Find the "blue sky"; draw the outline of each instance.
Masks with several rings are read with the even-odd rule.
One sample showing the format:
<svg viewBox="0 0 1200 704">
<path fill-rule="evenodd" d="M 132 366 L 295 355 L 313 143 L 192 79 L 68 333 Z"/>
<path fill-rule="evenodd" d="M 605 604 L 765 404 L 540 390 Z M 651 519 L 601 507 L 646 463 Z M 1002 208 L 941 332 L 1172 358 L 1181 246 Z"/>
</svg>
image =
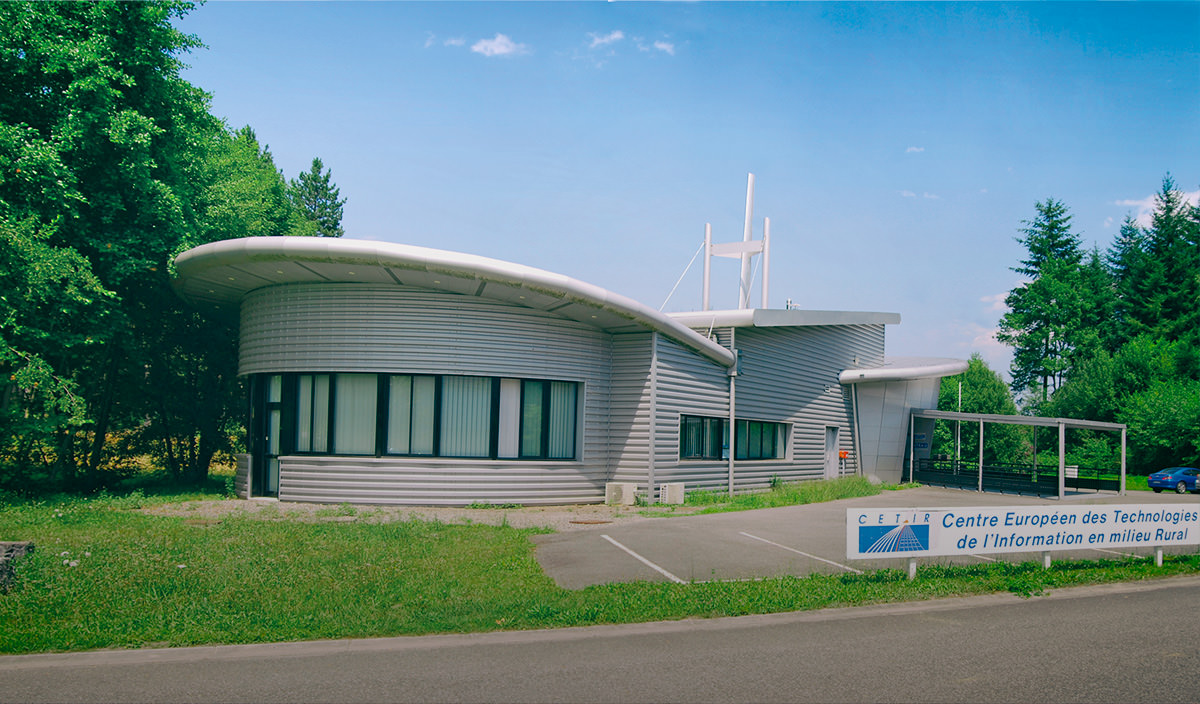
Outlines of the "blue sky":
<svg viewBox="0 0 1200 704">
<path fill-rule="evenodd" d="M 770 306 L 782 308 L 787 298 L 804 308 L 899 312 L 903 323 L 888 328 L 888 355 L 966 356 L 978 350 L 995 369 L 1006 371 L 1009 355 L 992 337 L 1023 251 L 1014 238 L 1040 199 L 1064 200 L 1086 245 L 1107 248 L 1125 215 L 1139 216 L 1169 171 L 1183 191 L 1200 192 L 1200 3 L 900 3 L 370 3 L 212 2 L 196 9 L 178 25 L 207 44 L 187 57 L 186 78 L 212 94 L 214 112 L 234 127 L 250 124 L 290 178 L 319 155 L 348 200 L 343 223 L 348 237 L 391 241 L 480 254 L 564 273 L 659 308 L 703 241 L 704 224 L 711 222 L 717 243 L 742 239 L 747 172 L 756 174 L 755 238 L 761 237 L 763 215 L 772 219 Z M 713 307 L 736 307 L 737 261 L 714 261 Z M 697 260 L 666 307 L 669 312 L 700 308 L 701 262 Z"/>
</svg>

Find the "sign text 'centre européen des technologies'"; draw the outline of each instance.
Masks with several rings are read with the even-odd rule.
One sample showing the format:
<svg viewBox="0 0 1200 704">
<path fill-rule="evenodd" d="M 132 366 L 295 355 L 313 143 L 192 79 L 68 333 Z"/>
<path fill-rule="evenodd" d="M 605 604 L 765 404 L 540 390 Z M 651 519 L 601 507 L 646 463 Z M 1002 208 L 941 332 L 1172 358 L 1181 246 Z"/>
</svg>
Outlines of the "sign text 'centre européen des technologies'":
<svg viewBox="0 0 1200 704">
<path fill-rule="evenodd" d="M 847 557 L 853 559 L 992 553 L 1037 552 L 1075 549 L 1149 547 L 1200 544 L 1200 508 L 1186 505 L 1088 505 L 1084 506 L 1041 506 L 975 507 L 925 509 L 847 509 Z"/>
</svg>

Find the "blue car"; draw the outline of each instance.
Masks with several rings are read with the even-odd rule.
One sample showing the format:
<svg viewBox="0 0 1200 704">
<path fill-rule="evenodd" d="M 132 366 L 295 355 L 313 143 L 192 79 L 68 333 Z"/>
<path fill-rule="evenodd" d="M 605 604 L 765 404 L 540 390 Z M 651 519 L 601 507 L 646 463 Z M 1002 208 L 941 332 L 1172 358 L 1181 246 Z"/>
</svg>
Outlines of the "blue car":
<svg viewBox="0 0 1200 704">
<path fill-rule="evenodd" d="M 1147 480 L 1148 486 L 1157 493 L 1169 488 L 1179 494 L 1189 492 L 1200 492 L 1200 475 L 1200 469 L 1184 467 L 1165 468 L 1150 475 Z"/>
</svg>

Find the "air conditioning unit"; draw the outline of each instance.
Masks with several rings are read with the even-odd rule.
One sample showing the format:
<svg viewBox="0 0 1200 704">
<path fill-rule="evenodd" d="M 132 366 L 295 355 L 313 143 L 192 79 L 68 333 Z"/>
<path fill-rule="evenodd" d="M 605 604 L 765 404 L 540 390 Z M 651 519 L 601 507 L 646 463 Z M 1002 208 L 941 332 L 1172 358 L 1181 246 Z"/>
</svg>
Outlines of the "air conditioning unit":
<svg viewBox="0 0 1200 704">
<path fill-rule="evenodd" d="M 685 496 L 685 485 L 682 483 L 665 483 L 659 486 L 659 502 L 663 504 L 674 505 L 683 505 Z"/>
<path fill-rule="evenodd" d="M 606 498 L 605 503 L 608 505 L 633 505 L 636 501 L 636 483 L 628 482 L 608 482 L 606 485 Z"/>
</svg>

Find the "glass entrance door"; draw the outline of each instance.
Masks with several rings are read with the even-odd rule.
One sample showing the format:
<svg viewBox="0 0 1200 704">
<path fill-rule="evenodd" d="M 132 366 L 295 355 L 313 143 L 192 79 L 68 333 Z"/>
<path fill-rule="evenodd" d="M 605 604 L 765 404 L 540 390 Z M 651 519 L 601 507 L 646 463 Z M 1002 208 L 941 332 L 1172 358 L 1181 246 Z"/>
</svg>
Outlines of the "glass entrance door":
<svg viewBox="0 0 1200 704">
<path fill-rule="evenodd" d="M 281 375 L 261 375 L 255 377 L 252 383 L 252 408 L 251 427 L 252 459 L 251 494 L 257 496 L 277 496 L 279 485 L 279 458 L 281 445 L 283 396 L 283 379 Z"/>
</svg>

